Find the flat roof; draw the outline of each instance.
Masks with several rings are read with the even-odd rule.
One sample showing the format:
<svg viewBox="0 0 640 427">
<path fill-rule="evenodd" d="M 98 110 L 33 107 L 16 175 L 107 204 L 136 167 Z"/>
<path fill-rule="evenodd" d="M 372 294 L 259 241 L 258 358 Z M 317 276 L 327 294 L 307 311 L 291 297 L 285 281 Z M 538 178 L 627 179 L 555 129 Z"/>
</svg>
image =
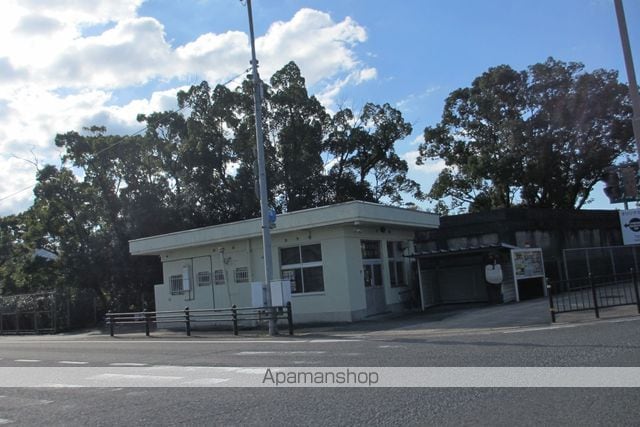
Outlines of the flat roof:
<svg viewBox="0 0 640 427">
<path fill-rule="evenodd" d="M 431 229 L 439 227 L 439 216 L 431 213 L 361 201 L 351 201 L 345 203 L 330 205 L 287 213 L 278 215 L 275 228 L 270 231 L 273 235 L 313 228 L 351 223 L 385 225 L 405 228 L 420 229 Z M 158 255 L 165 251 L 257 237 L 261 236 L 261 218 L 255 218 L 247 220 L 194 229 L 137 239 L 129 241 L 130 254 L 135 255 Z"/>
</svg>

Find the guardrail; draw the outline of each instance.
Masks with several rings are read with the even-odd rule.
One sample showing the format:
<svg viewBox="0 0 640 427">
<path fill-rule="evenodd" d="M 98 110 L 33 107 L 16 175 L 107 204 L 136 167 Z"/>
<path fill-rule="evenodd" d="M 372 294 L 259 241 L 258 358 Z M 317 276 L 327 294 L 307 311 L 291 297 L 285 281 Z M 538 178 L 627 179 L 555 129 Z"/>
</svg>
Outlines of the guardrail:
<svg viewBox="0 0 640 427">
<path fill-rule="evenodd" d="M 184 310 L 162 311 L 150 311 L 119 313 L 106 312 L 105 320 L 112 338 L 115 334 L 115 326 L 120 325 L 145 325 L 145 335 L 149 337 L 152 324 L 165 323 L 184 323 L 186 335 L 191 336 L 192 323 L 231 322 L 234 336 L 239 334 L 239 322 L 246 321 L 256 321 L 269 320 L 274 312 L 276 320 L 283 319 L 287 320 L 289 335 L 294 335 L 291 304 L 289 301 L 285 307 L 263 307 L 257 308 L 249 307 L 239 308 L 234 305 L 228 309 L 200 309 L 190 310 L 188 306 Z"/>
</svg>

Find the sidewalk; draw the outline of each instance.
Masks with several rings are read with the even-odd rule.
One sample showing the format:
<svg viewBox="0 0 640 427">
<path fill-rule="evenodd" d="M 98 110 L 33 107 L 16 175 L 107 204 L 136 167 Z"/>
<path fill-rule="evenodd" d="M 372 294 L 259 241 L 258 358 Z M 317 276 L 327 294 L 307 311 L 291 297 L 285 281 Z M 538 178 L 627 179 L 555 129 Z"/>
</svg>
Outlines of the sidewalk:
<svg viewBox="0 0 640 427">
<path fill-rule="evenodd" d="M 39 335 L 38 339 L 97 339 L 101 340 L 158 339 L 175 339 L 244 340 L 248 339 L 271 340 L 332 339 L 350 339 L 401 336 L 421 337 L 447 335 L 461 335 L 511 330 L 525 328 L 572 324 L 598 321 L 593 311 L 562 313 L 558 314 L 556 323 L 552 325 L 547 298 L 536 299 L 536 300 L 498 305 L 465 305 L 434 307 L 423 312 L 385 314 L 352 323 L 295 326 L 295 313 L 294 317 L 294 336 L 289 336 L 284 325 L 279 328 L 280 334 L 276 337 L 269 337 L 266 326 L 259 329 L 240 329 L 238 336 L 234 336 L 231 329 L 213 330 L 201 330 L 194 328 L 189 338 L 184 330 L 152 329 L 150 337 L 146 337 L 142 324 L 135 327 L 117 327 L 115 337 L 110 337 L 107 328 L 49 335 Z M 637 307 L 632 305 L 603 309 L 600 313 L 600 320 L 615 318 L 638 316 Z M 34 335 L 24 335 L 25 340 Z"/>
</svg>

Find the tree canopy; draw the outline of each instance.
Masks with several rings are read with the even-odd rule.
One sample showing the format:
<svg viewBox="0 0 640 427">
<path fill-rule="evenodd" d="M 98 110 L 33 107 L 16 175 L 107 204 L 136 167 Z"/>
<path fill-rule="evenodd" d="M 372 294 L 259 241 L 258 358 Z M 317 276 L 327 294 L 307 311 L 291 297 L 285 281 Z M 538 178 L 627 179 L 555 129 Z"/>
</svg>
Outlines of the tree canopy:
<svg viewBox="0 0 640 427">
<path fill-rule="evenodd" d="M 632 152 L 631 106 L 626 85 L 618 82 L 617 72 L 600 69 L 585 73 L 582 63 L 567 63 L 550 58 L 519 72 L 506 65 L 491 68 L 473 81 L 471 87 L 454 90 L 446 100 L 441 122 L 424 130 L 424 143 L 420 145 L 419 164 L 430 159 L 443 159 L 446 165 L 428 193 L 428 197 L 439 201 L 439 209 L 444 212 L 465 208 L 474 211 L 518 205 L 548 208 L 579 209 L 589 202 L 589 195 L 605 169 L 622 156 Z"/>
<path fill-rule="evenodd" d="M 29 292 L 60 287 L 93 289 L 110 308 L 123 309 L 153 301 L 153 285 L 162 281 L 157 257 L 131 257 L 127 246 L 130 239 L 257 217 L 260 213 L 256 190 L 255 123 L 251 80 L 247 77 L 235 90 L 203 82 L 177 94 L 179 110 L 141 114 L 136 118 L 146 125 L 146 134 L 133 136 L 109 135 L 104 127 L 96 126 L 55 136 L 55 144 L 63 150 L 61 167 L 46 165 L 38 170 L 34 205 L 24 213 L 0 218 L 0 294 Z M 401 205 L 405 194 L 419 195 L 419 185 L 407 178 L 408 164 L 395 153 L 395 144 L 412 131 L 400 112 L 387 105 L 366 104 L 359 114 L 346 109 L 330 115 L 315 97 L 309 95 L 298 65 L 291 62 L 275 73 L 264 87 L 263 121 L 270 204 L 280 213 L 356 199 Z M 37 247 L 59 254 L 55 261 L 33 256 Z"/>
</svg>

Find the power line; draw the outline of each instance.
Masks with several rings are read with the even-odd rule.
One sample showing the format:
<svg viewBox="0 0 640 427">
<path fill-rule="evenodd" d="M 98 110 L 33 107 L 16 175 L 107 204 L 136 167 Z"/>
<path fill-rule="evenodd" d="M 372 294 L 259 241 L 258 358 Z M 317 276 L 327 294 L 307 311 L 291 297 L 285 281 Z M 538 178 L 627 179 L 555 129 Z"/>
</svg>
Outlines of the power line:
<svg viewBox="0 0 640 427">
<path fill-rule="evenodd" d="M 110 150 L 126 141 L 129 138 L 140 135 L 149 129 L 149 124 L 143 128 L 131 134 L 123 136 L 114 143 L 100 150 L 94 154 L 92 161 L 98 156 L 107 151 Z M 154 123 L 156 124 L 160 123 L 166 118 L 173 114 L 179 113 L 187 108 L 186 105 L 178 109 L 166 112 Z M 36 184 L 34 184 L 7 195 L 0 198 L 0 202 L 11 198 L 27 190 L 34 188 Z M 225 82 L 220 85 L 222 86 L 226 86 L 251 70 L 251 66 Z"/>
<path fill-rule="evenodd" d="M 0 198 L 0 202 L 15 196 L 27 190 L 31 189 L 36 186 L 34 185 L 29 185 L 29 186 L 10 194 Z"/>
</svg>

